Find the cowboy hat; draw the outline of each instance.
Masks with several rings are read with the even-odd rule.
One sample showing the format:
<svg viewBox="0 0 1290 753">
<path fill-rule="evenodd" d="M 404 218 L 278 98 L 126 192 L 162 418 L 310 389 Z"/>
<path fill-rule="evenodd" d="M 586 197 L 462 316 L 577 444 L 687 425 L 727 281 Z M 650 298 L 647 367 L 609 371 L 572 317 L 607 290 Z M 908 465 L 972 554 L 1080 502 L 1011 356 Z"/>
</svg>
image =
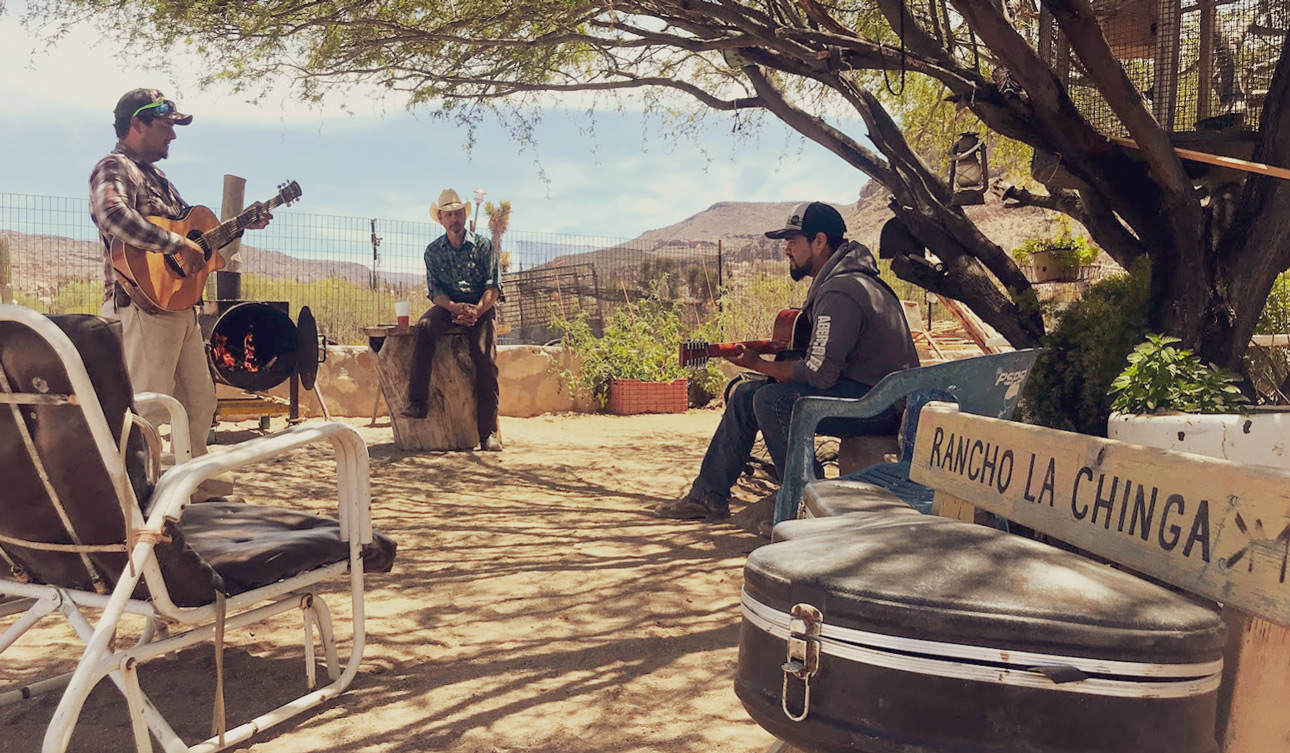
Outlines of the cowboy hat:
<svg viewBox="0 0 1290 753">
<path fill-rule="evenodd" d="M 440 194 L 437 201 L 430 206 L 429 212 L 434 221 L 439 222 L 439 215 L 441 211 L 451 211 L 459 209 L 467 209 L 469 206 L 469 202 L 463 201 L 455 190 L 451 189 L 445 189 Z"/>
</svg>

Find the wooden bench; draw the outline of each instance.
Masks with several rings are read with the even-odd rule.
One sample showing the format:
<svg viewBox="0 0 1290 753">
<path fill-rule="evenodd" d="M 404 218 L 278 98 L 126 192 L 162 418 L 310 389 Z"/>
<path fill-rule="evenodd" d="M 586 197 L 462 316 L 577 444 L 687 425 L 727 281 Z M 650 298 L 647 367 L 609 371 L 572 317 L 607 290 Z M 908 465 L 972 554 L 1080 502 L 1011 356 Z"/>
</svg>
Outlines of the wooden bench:
<svg viewBox="0 0 1290 753">
<path fill-rule="evenodd" d="M 933 402 L 921 409 L 909 478 L 934 490 L 934 512 L 943 516 L 972 522 L 983 509 L 1130 570 L 1222 604 L 1230 635 L 1219 702 L 1217 737 L 1225 753 L 1268 753 L 1290 749 L 1290 717 L 1283 709 L 1290 692 L 1290 536 L 1290 473 L 967 414 L 952 404 Z"/>
<path fill-rule="evenodd" d="M 809 396 L 800 398 L 794 403 L 784 474 L 776 501 L 775 522 L 796 518 L 806 484 L 815 479 L 815 438 L 817 434 L 848 437 L 846 419 L 876 416 L 911 395 L 921 392 L 934 392 L 942 399 L 953 399 L 968 413 L 1004 418 L 1012 417 L 1020 400 L 1021 388 L 1041 350 L 1031 349 L 964 359 L 893 373 L 881 380 L 870 392 L 860 399 Z M 880 436 L 874 439 L 882 453 L 897 450 L 897 438 Z M 881 453 L 874 453 L 869 467 L 883 460 Z"/>
</svg>

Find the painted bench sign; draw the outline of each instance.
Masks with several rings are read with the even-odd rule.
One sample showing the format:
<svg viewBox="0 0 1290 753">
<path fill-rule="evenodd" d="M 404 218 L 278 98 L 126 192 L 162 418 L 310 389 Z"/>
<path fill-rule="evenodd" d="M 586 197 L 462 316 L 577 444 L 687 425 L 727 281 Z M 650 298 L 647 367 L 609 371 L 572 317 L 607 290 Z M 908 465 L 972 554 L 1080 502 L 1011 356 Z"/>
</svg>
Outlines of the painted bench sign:
<svg viewBox="0 0 1290 753">
<path fill-rule="evenodd" d="M 939 498 L 946 494 L 1187 590 L 1284 625 L 1290 625 L 1290 583 L 1286 583 L 1290 554 L 1290 473 L 967 414 L 947 403 L 929 403 L 921 413 L 910 478 L 935 489 Z"/>
</svg>

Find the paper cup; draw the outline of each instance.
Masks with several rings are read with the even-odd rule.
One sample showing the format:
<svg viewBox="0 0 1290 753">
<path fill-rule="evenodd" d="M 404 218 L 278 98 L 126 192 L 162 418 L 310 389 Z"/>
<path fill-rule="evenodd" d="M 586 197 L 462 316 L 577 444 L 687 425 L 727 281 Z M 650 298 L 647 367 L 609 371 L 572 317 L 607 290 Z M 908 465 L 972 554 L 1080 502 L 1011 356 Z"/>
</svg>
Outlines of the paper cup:
<svg viewBox="0 0 1290 753">
<path fill-rule="evenodd" d="M 399 301 L 395 303 L 395 312 L 399 326 L 409 326 L 410 322 L 410 306 L 409 302 L 403 301 Z"/>
</svg>

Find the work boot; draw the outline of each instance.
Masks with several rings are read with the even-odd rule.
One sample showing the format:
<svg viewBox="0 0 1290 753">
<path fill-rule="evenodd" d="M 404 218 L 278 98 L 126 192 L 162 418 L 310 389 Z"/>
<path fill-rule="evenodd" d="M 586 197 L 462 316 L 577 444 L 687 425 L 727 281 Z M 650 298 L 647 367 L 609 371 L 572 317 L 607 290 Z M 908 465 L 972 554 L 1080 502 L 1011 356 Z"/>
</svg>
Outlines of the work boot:
<svg viewBox="0 0 1290 753">
<path fill-rule="evenodd" d="M 487 451 L 498 452 L 503 450 L 503 445 L 496 433 L 491 433 L 480 439 L 480 450 Z"/>
<path fill-rule="evenodd" d="M 690 492 L 678 500 L 661 503 L 654 507 L 654 512 L 660 517 L 685 520 L 698 520 L 709 522 L 730 518 L 728 503 L 724 504 L 714 503 L 701 499 Z"/>
<path fill-rule="evenodd" d="M 423 401 L 415 401 L 409 401 L 406 408 L 402 411 L 401 416 L 406 418 L 419 419 L 424 419 L 428 413 L 428 405 Z"/>
</svg>

